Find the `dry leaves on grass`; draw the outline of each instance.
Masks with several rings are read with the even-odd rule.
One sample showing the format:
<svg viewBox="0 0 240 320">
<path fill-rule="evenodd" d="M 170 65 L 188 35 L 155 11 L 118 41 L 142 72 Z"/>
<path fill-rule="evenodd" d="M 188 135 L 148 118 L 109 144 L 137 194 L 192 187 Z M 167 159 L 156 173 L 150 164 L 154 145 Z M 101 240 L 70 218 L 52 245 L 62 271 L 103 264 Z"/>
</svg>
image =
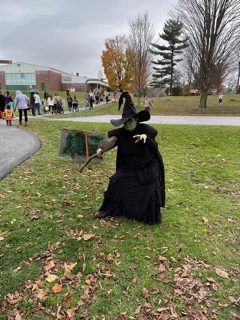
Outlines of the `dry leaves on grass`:
<svg viewBox="0 0 240 320">
<path fill-rule="evenodd" d="M 157 294 L 157 290 L 142 288 L 142 295 L 146 301 L 144 306 L 137 305 L 136 313 L 140 313 L 143 320 L 156 319 L 163 320 L 183 318 L 187 320 L 217 320 L 217 312 L 222 308 L 228 307 L 230 303 L 224 304 L 218 303 L 218 306 L 216 307 L 218 301 L 214 295 L 215 292 L 221 288 L 220 284 L 213 277 L 208 277 L 206 282 L 196 276 L 196 273 L 210 270 L 215 271 L 217 275 L 223 278 L 229 278 L 229 272 L 228 272 L 222 268 L 217 268 L 202 261 L 195 260 L 190 258 L 185 258 L 182 266 L 176 268 L 172 268 L 170 260 L 174 262 L 177 260 L 160 256 L 154 265 L 158 272 L 154 277 L 157 280 L 168 279 L 169 282 L 173 274 L 173 286 L 175 296 L 182 302 L 183 310 L 181 313 L 177 312 L 175 304 L 172 300 L 174 295 L 159 302 L 160 306 L 157 308 L 152 306 L 150 302 L 152 297 Z M 235 305 L 240 302 L 235 296 L 228 299 Z"/>
<path fill-rule="evenodd" d="M 40 217 L 41 210 L 36 208 L 35 208 L 30 211 L 26 213 L 25 214 L 26 217 L 30 220 L 38 220 Z"/>
<path fill-rule="evenodd" d="M 116 251 L 107 254 L 102 252 L 101 251 L 98 255 L 98 259 L 99 258 L 102 260 L 106 261 L 111 264 L 113 263 L 117 266 L 119 266 L 121 262 L 121 257 L 117 250 L 114 250 Z M 95 259 L 93 260 L 96 260 L 96 256 Z"/>
<path fill-rule="evenodd" d="M 4 200 L 6 198 L 5 195 L 1 194 L 0 195 L 0 200 Z"/>
<path fill-rule="evenodd" d="M 3 241 L 5 238 L 7 234 L 7 231 L 3 232 L 4 231 L 1 232 L 0 230 L 0 241 Z"/>
<path fill-rule="evenodd" d="M 45 289 L 39 289 L 39 290 L 36 296 L 38 299 L 43 300 L 47 295 L 49 291 L 49 289 L 47 288 L 43 288 Z"/>
</svg>

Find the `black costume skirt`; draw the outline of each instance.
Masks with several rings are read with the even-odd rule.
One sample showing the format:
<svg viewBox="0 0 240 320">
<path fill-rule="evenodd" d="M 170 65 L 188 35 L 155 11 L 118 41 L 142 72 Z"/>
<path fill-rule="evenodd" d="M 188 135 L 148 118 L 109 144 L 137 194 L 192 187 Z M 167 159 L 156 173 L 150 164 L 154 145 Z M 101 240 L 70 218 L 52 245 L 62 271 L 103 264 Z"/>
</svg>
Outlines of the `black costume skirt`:
<svg viewBox="0 0 240 320">
<path fill-rule="evenodd" d="M 107 190 L 104 195 L 104 201 L 99 211 L 107 211 L 110 216 L 123 216 L 127 218 L 152 224 L 161 223 L 160 183 L 156 176 L 152 180 L 151 182 L 144 180 L 143 170 L 129 170 L 129 168 L 121 168 L 111 177 Z M 147 174 L 148 170 L 144 173 Z"/>
</svg>

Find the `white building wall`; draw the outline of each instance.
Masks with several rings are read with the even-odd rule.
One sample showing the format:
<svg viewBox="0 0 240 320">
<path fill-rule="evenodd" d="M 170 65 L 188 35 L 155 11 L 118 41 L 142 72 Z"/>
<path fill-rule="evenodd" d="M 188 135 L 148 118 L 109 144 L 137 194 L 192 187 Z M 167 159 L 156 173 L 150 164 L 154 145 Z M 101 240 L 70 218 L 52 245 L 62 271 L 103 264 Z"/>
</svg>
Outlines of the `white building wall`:
<svg viewBox="0 0 240 320">
<path fill-rule="evenodd" d="M 18 62 L 17 63 L 9 64 L 0 66 L 0 71 L 2 71 L 6 73 L 35 73 L 36 71 L 47 70 L 51 70 L 51 68 L 46 67 L 33 64 L 30 64 Z"/>
<path fill-rule="evenodd" d="M 78 84 L 78 83 L 82 84 L 85 83 L 88 78 L 87 77 L 77 76 L 66 73 L 62 73 L 61 79 L 62 83 L 68 84 L 72 84 L 74 83 Z"/>
</svg>

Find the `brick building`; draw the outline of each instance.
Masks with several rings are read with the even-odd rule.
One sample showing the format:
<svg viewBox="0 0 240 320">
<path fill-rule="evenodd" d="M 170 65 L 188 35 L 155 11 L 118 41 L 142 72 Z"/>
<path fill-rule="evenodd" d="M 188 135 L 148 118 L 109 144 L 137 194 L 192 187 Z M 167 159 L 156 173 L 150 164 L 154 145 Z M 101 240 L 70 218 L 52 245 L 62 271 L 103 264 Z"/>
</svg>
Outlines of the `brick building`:
<svg viewBox="0 0 240 320">
<path fill-rule="evenodd" d="M 87 89 L 94 88 L 95 85 L 106 87 L 108 86 L 106 82 L 100 81 L 97 79 L 90 79 L 86 77 L 82 77 L 78 75 L 74 75 L 49 67 L 26 63 L 19 62 L 13 63 L 7 60 L 0 60 L 0 90 L 25 90 L 36 89 L 39 91 L 57 91 L 73 89 L 76 91 L 81 91 L 83 92 Z"/>
</svg>

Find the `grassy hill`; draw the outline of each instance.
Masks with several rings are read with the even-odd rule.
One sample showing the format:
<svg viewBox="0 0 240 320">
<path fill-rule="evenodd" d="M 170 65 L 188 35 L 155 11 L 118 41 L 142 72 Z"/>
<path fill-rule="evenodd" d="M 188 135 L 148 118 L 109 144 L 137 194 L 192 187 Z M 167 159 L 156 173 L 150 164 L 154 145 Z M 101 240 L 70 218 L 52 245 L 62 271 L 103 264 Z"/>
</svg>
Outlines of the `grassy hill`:
<svg viewBox="0 0 240 320">
<path fill-rule="evenodd" d="M 208 98 L 208 105 L 207 110 L 201 111 L 199 108 L 199 96 L 181 96 L 177 97 L 173 96 L 169 97 L 161 97 L 153 98 L 154 105 L 153 106 L 151 112 L 154 115 L 200 115 L 227 116 L 240 116 L 240 95 L 232 94 L 226 94 L 224 97 L 222 106 L 220 108 L 218 105 L 218 96 L 214 95 L 210 95 Z M 110 103 L 101 106 L 96 109 L 92 110 L 87 110 L 87 116 L 95 115 L 112 114 L 122 114 L 118 111 L 118 107 L 117 103 Z M 136 108 L 139 110 L 143 108 L 143 99 L 141 99 L 141 106 Z M 81 100 L 82 107 L 85 107 L 83 97 L 79 99 Z M 79 114 L 76 114 L 72 116 L 79 116 Z M 134 98 L 136 104 L 136 98 Z"/>
</svg>

